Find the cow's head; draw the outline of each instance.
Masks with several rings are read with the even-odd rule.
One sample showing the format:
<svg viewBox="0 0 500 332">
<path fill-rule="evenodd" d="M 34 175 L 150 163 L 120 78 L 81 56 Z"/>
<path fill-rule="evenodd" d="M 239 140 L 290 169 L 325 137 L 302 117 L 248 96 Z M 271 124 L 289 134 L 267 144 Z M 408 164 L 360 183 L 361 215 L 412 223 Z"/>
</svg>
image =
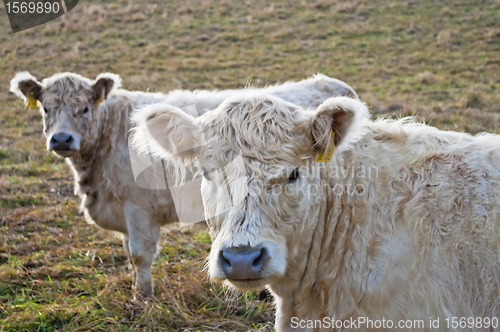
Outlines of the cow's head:
<svg viewBox="0 0 500 332">
<path fill-rule="evenodd" d="M 64 73 L 56 74 L 39 82 L 36 78 L 27 72 L 20 72 L 12 79 L 10 91 L 27 102 L 30 107 L 39 107 L 43 116 L 44 132 L 47 138 L 47 149 L 54 152 L 63 157 L 69 157 L 82 150 L 91 150 L 94 145 L 98 136 L 99 106 L 108 96 L 112 89 L 120 86 L 121 82 L 119 76 L 109 73 L 101 74 L 94 81 L 73 73 Z"/>
<path fill-rule="evenodd" d="M 136 128 L 133 138 L 133 147 L 140 152 L 149 152 L 165 159 L 175 158 L 177 165 L 198 164 L 198 172 L 203 177 L 201 189 L 205 213 L 213 242 L 208 264 L 210 276 L 217 280 L 227 280 L 234 286 L 241 289 L 258 288 L 278 281 L 297 267 L 293 265 L 297 257 L 307 255 L 308 248 L 300 248 L 303 237 L 311 236 L 319 215 L 320 194 L 311 195 L 308 186 L 320 183 L 320 178 L 314 171 L 320 163 L 315 161 L 319 153 L 323 153 L 335 144 L 339 153 L 349 148 L 361 135 L 363 122 L 369 113 L 362 102 L 345 97 L 328 98 L 316 111 L 306 110 L 275 97 L 265 96 L 251 96 L 244 99 L 229 99 L 216 109 L 197 118 L 193 118 L 178 109 L 160 105 L 153 105 L 137 111 L 133 116 Z"/>
</svg>

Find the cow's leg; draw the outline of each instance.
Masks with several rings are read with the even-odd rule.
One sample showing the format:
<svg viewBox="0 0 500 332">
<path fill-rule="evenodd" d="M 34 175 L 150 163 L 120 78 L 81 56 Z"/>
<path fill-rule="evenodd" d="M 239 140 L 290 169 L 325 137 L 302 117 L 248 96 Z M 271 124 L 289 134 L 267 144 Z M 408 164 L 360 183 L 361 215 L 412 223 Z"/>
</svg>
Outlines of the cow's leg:
<svg viewBox="0 0 500 332">
<path fill-rule="evenodd" d="M 132 264 L 132 260 L 130 252 L 129 240 L 129 236 L 125 234 L 122 234 L 122 240 L 124 249 L 126 254 L 127 260 L 127 264 L 128 268 L 132 270 L 133 274 L 133 280 L 132 284 L 134 288 L 135 286 L 137 277 L 137 273 L 135 269 Z"/>
<path fill-rule="evenodd" d="M 151 274 L 151 266 L 157 251 L 157 247 L 160 231 L 160 225 L 152 221 L 148 213 L 136 205 L 130 204 L 126 204 L 125 211 L 129 236 L 129 248 L 131 261 L 134 271 L 135 276 L 134 285 L 135 297 L 140 296 L 153 297 L 153 288 Z"/>
<path fill-rule="evenodd" d="M 126 253 L 127 261 L 128 259 L 127 263 L 131 263 L 130 249 L 129 244 L 129 239 L 128 235 L 124 234 L 122 234 L 122 241 L 125 253 Z"/>
<path fill-rule="evenodd" d="M 151 267 L 157 252 L 157 245 L 160 232 L 160 228 L 158 224 L 151 226 L 147 231 L 141 232 L 135 232 L 130 235 L 130 245 L 132 261 L 136 272 L 135 288 L 136 294 L 148 297 L 153 297 L 153 287 L 151 273 Z"/>
</svg>

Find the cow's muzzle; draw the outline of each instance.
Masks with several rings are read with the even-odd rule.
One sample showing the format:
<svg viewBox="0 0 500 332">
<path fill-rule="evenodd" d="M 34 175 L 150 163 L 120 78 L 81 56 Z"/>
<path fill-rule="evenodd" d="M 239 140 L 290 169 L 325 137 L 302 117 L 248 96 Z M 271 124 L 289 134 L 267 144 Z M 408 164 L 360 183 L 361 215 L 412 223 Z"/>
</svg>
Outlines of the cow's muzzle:
<svg viewBox="0 0 500 332">
<path fill-rule="evenodd" d="M 74 136 L 68 133 L 64 132 L 59 132 L 52 135 L 49 141 L 48 148 L 49 151 L 53 151 L 62 156 L 66 157 L 72 154 L 79 149 L 77 142 Z"/>
<path fill-rule="evenodd" d="M 238 246 L 240 247 L 232 247 L 219 251 L 219 262 L 221 267 L 225 274 L 227 279 L 237 281 L 247 281 L 261 279 L 262 277 L 261 273 L 268 258 L 267 250 L 263 247 Z"/>
</svg>

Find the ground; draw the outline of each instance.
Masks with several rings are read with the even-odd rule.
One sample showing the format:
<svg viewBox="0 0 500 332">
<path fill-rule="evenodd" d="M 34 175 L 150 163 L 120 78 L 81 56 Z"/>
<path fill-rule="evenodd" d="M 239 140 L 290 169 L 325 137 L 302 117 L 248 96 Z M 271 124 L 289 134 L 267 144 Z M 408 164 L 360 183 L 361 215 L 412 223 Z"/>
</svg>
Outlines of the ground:
<svg viewBox="0 0 500 332">
<path fill-rule="evenodd" d="M 202 268 L 210 246 L 209 235 L 173 230 L 164 232 L 160 254 L 153 269 L 157 300 L 142 306 L 131 302 L 131 277 L 119 237 L 86 223 L 78 208 L 79 202 L 72 192 L 72 176 L 66 162 L 45 150 L 41 116 L 36 110 L 26 108 L 21 100 L 8 92 L 10 79 L 19 71 L 29 71 L 40 79 L 61 71 L 73 71 L 92 78 L 105 71 L 121 74 L 126 89 L 165 92 L 175 88 L 196 89 L 218 89 L 265 85 L 290 80 L 300 80 L 318 72 L 343 80 L 352 86 L 372 111 L 373 117 L 384 116 L 398 117 L 412 115 L 442 129 L 477 133 L 483 131 L 500 133 L 500 1 L 447 0 L 395 1 L 378 0 L 260 1 L 159 0 L 140 3 L 122 0 L 106 1 L 82 0 L 70 13 L 47 24 L 15 34 L 11 32 L 4 5 L 0 3 L 0 331 L 241 331 L 272 330 L 273 308 L 270 301 L 259 299 L 258 292 L 237 294 L 209 282 Z"/>
</svg>

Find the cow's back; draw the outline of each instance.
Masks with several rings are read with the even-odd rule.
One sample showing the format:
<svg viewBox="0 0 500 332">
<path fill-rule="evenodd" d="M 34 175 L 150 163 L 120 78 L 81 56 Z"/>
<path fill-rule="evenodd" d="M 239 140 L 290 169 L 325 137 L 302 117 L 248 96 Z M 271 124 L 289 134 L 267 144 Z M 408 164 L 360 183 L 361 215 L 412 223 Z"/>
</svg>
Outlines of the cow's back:
<svg viewBox="0 0 500 332">
<path fill-rule="evenodd" d="M 418 187 L 414 187 L 414 195 L 407 205 L 405 217 L 409 222 L 409 226 L 414 227 L 414 234 L 420 246 L 417 259 L 424 271 L 429 284 L 434 284 L 436 296 L 453 315 L 459 317 L 497 317 L 500 313 L 500 305 L 497 301 L 500 287 L 500 170 L 500 137 L 495 135 L 485 135 L 470 139 L 469 135 L 459 134 L 455 142 L 449 143 L 449 151 L 445 144 L 439 144 L 439 136 L 433 139 L 437 146 L 436 151 L 429 152 L 423 161 L 423 165 L 416 168 L 422 175 Z"/>
</svg>

